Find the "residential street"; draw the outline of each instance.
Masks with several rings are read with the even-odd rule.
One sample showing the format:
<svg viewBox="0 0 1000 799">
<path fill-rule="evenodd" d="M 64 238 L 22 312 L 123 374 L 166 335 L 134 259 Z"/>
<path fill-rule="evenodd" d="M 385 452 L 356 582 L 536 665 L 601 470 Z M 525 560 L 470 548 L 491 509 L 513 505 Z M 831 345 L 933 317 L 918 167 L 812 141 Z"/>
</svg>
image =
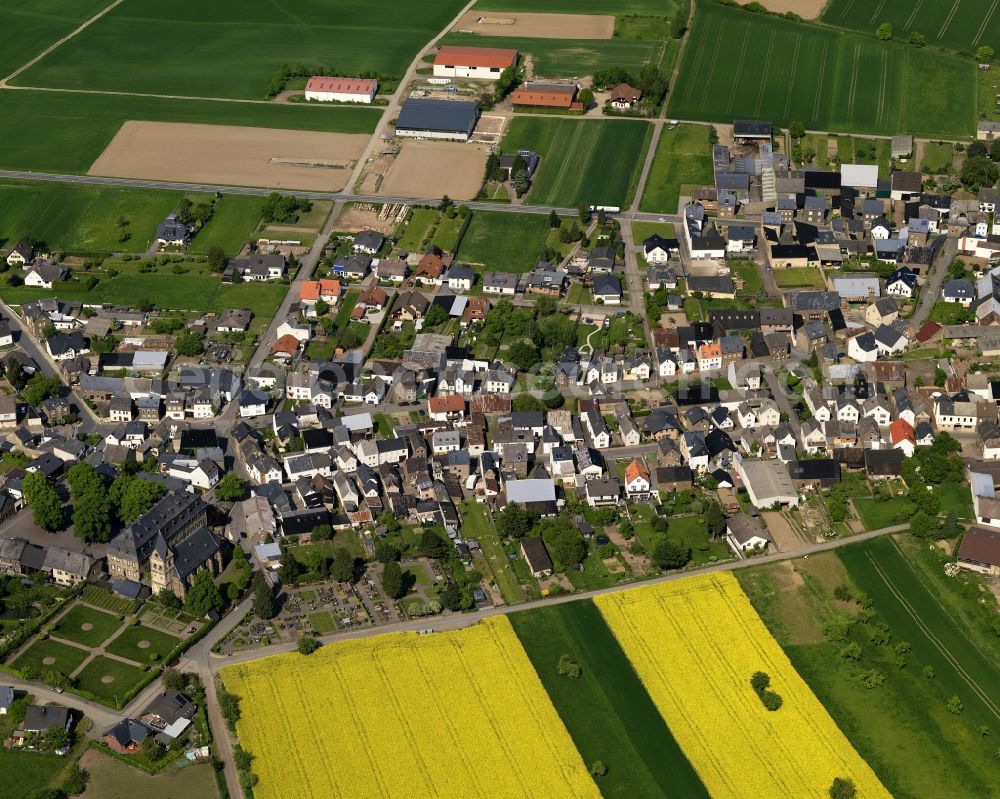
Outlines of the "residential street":
<svg viewBox="0 0 1000 799">
<path fill-rule="evenodd" d="M 938 253 L 920 290 L 920 294 L 917 308 L 910 320 L 910 328 L 911 334 L 915 334 L 926 320 L 939 296 L 943 283 L 947 276 L 948 267 L 955 258 L 957 253 L 958 241 L 953 237 L 947 237 Z"/>
</svg>

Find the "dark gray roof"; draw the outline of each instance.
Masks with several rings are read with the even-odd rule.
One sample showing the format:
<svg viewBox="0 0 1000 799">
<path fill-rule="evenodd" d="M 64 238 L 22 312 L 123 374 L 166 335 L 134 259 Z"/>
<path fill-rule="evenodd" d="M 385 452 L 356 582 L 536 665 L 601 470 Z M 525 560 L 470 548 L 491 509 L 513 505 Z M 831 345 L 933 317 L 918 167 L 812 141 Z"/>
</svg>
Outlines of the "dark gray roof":
<svg viewBox="0 0 1000 799">
<path fill-rule="evenodd" d="M 396 130 L 450 132 L 472 134 L 478 117 L 477 103 L 470 101 L 455 101 L 432 99 L 408 99 L 403 102 L 397 121 Z"/>
<path fill-rule="evenodd" d="M 614 295 L 621 296 L 621 287 L 620 282 L 617 276 L 608 274 L 599 274 L 594 276 L 593 283 L 593 294 L 595 297 L 600 296 Z"/>
<path fill-rule="evenodd" d="M 733 134 L 738 137 L 745 136 L 770 136 L 772 132 L 772 127 L 771 123 L 767 121 L 747 120 L 735 120 L 733 124 Z"/>
<path fill-rule="evenodd" d="M 838 292 L 818 291 L 801 291 L 792 295 L 791 302 L 792 309 L 798 311 L 831 311 L 840 308 L 840 296 Z"/>
</svg>

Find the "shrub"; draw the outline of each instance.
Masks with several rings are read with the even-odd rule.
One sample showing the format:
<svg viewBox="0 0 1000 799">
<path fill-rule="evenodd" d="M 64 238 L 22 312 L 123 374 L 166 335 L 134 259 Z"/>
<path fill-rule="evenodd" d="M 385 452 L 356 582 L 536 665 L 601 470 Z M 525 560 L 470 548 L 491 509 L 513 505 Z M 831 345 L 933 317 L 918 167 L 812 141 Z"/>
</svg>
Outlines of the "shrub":
<svg viewBox="0 0 1000 799">
<path fill-rule="evenodd" d="M 578 663 L 569 654 L 563 654 L 559 660 L 557 669 L 560 675 L 573 679 L 577 679 L 582 675 L 582 670 Z"/>
<path fill-rule="evenodd" d="M 862 685 L 867 689 L 871 690 L 881 686 L 884 682 L 884 675 L 875 669 L 870 669 L 862 673 L 861 678 Z"/>
</svg>

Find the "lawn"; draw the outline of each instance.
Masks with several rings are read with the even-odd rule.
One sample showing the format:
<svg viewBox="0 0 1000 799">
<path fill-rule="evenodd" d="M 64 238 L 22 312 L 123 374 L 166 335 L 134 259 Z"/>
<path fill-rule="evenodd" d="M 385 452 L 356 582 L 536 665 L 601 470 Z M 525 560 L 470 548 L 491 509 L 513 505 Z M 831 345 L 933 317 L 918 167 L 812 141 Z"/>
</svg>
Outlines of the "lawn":
<svg viewBox="0 0 1000 799">
<path fill-rule="evenodd" d="M 643 241 L 653 235 L 658 235 L 664 238 L 676 238 L 674 225 L 670 223 L 644 222 L 633 221 L 631 224 L 633 239 L 637 245 L 641 245 Z"/>
<path fill-rule="evenodd" d="M 249 308 L 258 317 L 271 318 L 288 290 L 287 285 L 277 282 L 222 285 L 218 276 L 203 274 L 130 274 L 101 279 L 97 286 L 89 291 L 74 290 L 72 296 L 88 303 L 107 303 L 134 305 L 141 300 L 147 300 L 164 309 L 198 312 L 219 311 L 231 308 Z M 51 290 L 25 287 L 4 287 L 3 294 L 6 302 L 18 305 L 48 296 L 68 296 L 67 286 L 80 286 L 70 283 Z"/>
<path fill-rule="evenodd" d="M 75 747 L 70 755 L 64 756 L 38 751 L 18 751 L 0 747 L 0 782 L 5 797 L 32 797 L 42 795 L 40 791 L 47 786 L 58 785 L 64 777 L 64 770 L 79 757 L 79 747 Z M 0 740 L 8 740 L 16 727 L 12 715 L 0 715 Z"/>
<path fill-rule="evenodd" d="M 180 638 L 162 632 L 143 625 L 130 625 L 105 648 L 108 652 L 142 664 L 161 660 L 171 653 L 181 642 Z"/>
<path fill-rule="evenodd" d="M 905 496 L 893 496 L 886 498 L 862 498 L 854 500 L 854 504 L 860 518 L 866 530 L 874 530 L 906 523 L 914 511 L 912 502 Z"/>
<path fill-rule="evenodd" d="M 437 227 L 432 240 L 432 244 L 438 247 L 445 252 L 454 252 L 459 243 L 459 237 L 462 227 L 465 223 L 465 217 L 456 214 L 453 218 L 443 215 Z"/>
<path fill-rule="evenodd" d="M 11 665 L 18 669 L 32 668 L 38 675 L 47 670 L 54 670 L 68 676 L 81 664 L 89 652 L 85 650 L 74 647 L 49 639 L 38 639 Z M 49 658 L 54 658 L 54 662 L 46 663 Z"/>
<path fill-rule="evenodd" d="M 743 282 L 743 288 L 739 291 L 740 295 L 748 297 L 755 297 L 760 291 L 764 289 L 764 283 L 760 268 L 756 263 L 749 261 L 736 261 L 730 263 L 730 269 L 734 278 L 740 278 Z"/>
<path fill-rule="evenodd" d="M 655 155 L 640 203 L 640 210 L 649 212 L 676 213 L 678 209 L 678 199 L 682 185 L 710 185 L 713 181 L 713 167 L 708 125 L 682 124 L 674 128 L 664 128 L 657 143 Z"/>
<path fill-rule="evenodd" d="M 84 173 L 103 151 L 126 120 L 219 124 L 299 130 L 365 133 L 373 131 L 381 112 L 375 109 L 306 106 L 301 104 L 238 103 L 213 101 L 39 91 L 1 91 L 0 96 L 0 169 Z M 149 53 L 149 40 L 145 36 L 141 43 L 144 52 Z M 117 53 L 120 49 L 115 45 L 108 53 Z M 201 59 L 193 58 L 190 63 L 201 64 Z M 183 53 L 190 54 L 190 48 L 183 48 Z M 96 62 L 101 64 L 106 53 Z"/>
<path fill-rule="evenodd" d="M 508 617 L 550 698 L 586 763 L 604 760 L 609 770 L 600 783 L 604 797 L 673 796 L 696 797 L 709 795 L 684 755 L 592 600 L 585 600 L 512 614 Z M 559 674 L 557 667 L 561 656 L 568 655 L 581 667 L 581 678 L 573 680 Z"/>
<path fill-rule="evenodd" d="M 395 231 L 398 238 L 397 246 L 401 250 L 407 252 L 423 252 L 426 247 L 424 240 L 429 238 L 432 230 L 437 220 L 441 215 L 439 211 L 425 208 L 413 208 L 408 220 Z"/>
<path fill-rule="evenodd" d="M 214 205 L 213 216 L 205 227 L 197 233 L 189 248 L 189 252 L 196 254 L 206 253 L 209 248 L 216 246 L 221 247 L 227 255 L 235 256 L 247 242 L 257 237 L 252 235 L 261 215 L 261 210 L 264 202 L 263 198 L 237 195 L 225 195 Z"/>
<path fill-rule="evenodd" d="M 739 576 L 754 605 L 796 666 L 837 722 L 896 798 L 909 799 L 938 796 L 977 798 L 997 796 L 995 740 L 978 734 L 981 724 L 996 730 L 999 721 L 994 690 L 990 704 L 973 689 L 976 684 L 989 693 L 997 683 L 1000 649 L 978 602 L 977 577 L 944 578 L 939 557 L 914 541 L 883 538 L 838 549 L 839 556 L 823 554 L 793 564 L 804 580 L 791 580 L 786 566 L 764 566 L 741 571 Z M 822 632 L 822 624 L 857 612 L 857 606 L 832 600 L 832 589 L 841 582 L 872 597 L 875 616 L 870 624 L 851 624 L 845 641 L 826 641 Z M 862 687 L 859 674 L 871 668 L 885 675 L 884 684 L 872 690 Z M 886 623 L 892 636 L 888 645 L 879 647 L 870 641 L 874 623 Z M 847 641 L 861 645 L 861 659 L 855 663 L 838 656 Z M 946 711 L 945 702 L 956 694 L 965 708 L 959 716 Z M 910 648 L 900 669 L 894 647 L 904 641 Z M 821 580 L 809 573 L 821 566 L 830 576 Z M 925 666 L 933 667 L 933 679 L 924 677 Z"/>
<path fill-rule="evenodd" d="M 825 285 L 821 272 L 815 267 L 798 267 L 773 270 L 773 275 L 778 288 L 811 288 L 822 289 Z"/>
<path fill-rule="evenodd" d="M 107 590 L 91 584 L 86 584 L 81 597 L 85 602 L 118 615 L 128 614 L 133 611 L 136 605 L 136 601 L 123 598 Z"/>
<path fill-rule="evenodd" d="M 463 504 L 461 510 L 463 528 L 471 538 L 478 540 L 484 556 L 494 579 L 506 603 L 511 604 L 523 601 L 524 597 L 518 579 L 514 573 L 501 541 L 492 524 L 487 518 L 485 509 L 478 503 L 472 502 Z"/>
<path fill-rule="evenodd" d="M 308 617 L 310 623 L 317 634 L 322 635 L 333 631 L 338 627 L 331 612 L 327 611 L 320 612 L 310 613 Z"/>
<path fill-rule="evenodd" d="M 9 245 L 22 238 L 45 244 L 55 250 L 88 254 L 121 251 L 145 252 L 154 236 L 157 225 L 176 207 L 182 196 L 181 192 L 101 187 L 24 181 L 0 181 L 0 246 Z M 130 237 L 125 243 L 118 241 L 123 229 Z M 123 217 L 129 222 L 124 228 L 118 228 L 118 220 Z"/>
<path fill-rule="evenodd" d="M 155 775 L 147 774 L 97 750 L 91 750 L 85 754 L 81 762 L 88 775 L 87 790 L 81 795 L 81 799 L 134 799 L 138 796 L 148 799 L 176 799 L 180 797 L 195 797 L 208 799 L 218 797 L 218 790 L 211 764 L 189 765 L 183 768 L 169 768 Z"/>
<path fill-rule="evenodd" d="M 282 5 L 264 0 L 216 0 L 211 3 L 181 0 L 166 6 L 153 0 L 128 0 L 18 77 L 18 85 L 227 98 L 264 98 L 273 79 L 288 63 L 307 64 L 322 75 L 336 69 L 338 74 L 357 75 L 370 72 L 400 78 L 416 54 L 452 19 L 462 5 L 458 0 L 442 0 L 427 6 L 415 6 L 402 0 L 389 0 L 381 5 L 377 15 L 355 13 L 358 7 L 349 0 L 315 0 Z"/>
<path fill-rule="evenodd" d="M 457 260 L 471 265 L 479 270 L 495 270 L 519 273 L 530 272 L 535 266 L 549 231 L 548 218 L 543 215 L 521 214 L 492 211 L 475 211 L 456 255 Z"/>
<path fill-rule="evenodd" d="M 669 116 L 731 123 L 734 118 L 768 119 L 781 126 L 799 120 L 809 129 L 895 134 L 901 130 L 924 135 L 965 135 L 973 132 L 975 120 L 975 67 L 972 60 L 895 43 L 880 42 L 869 33 L 875 26 L 866 26 L 866 34 L 854 34 L 711 3 L 699 3 L 681 61 L 680 73 L 669 99 Z M 955 86 L 954 93 L 927 91 L 933 85 Z M 859 10 L 868 4 L 856 3 Z"/>
<path fill-rule="evenodd" d="M 52 44 L 68 34 L 107 5 L 107 0 L 8 0 L 0 6 L 0 75 L 6 76 L 29 61 Z"/>
<path fill-rule="evenodd" d="M 897 36 L 906 36 L 912 31 L 921 31 L 929 44 L 971 53 L 980 45 L 990 45 L 1000 52 L 1000 26 L 994 16 L 996 5 L 992 0 L 963 0 L 960 10 L 951 0 L 928 2 L 924 0 L 893 0 L 887 3 L 869 4 L 845 0 L 830 0 L 822 17 L 823 22 L 835 26 L 856 29 L 869 34 L 883 23 L 890 23 Z"/>
<path fill-rule="evenodd" d="M 100 656 L 89 662 L 76 677 L 76 687 L 94 696 L 99 701 L 113 707 L 120 708 L 124 697 L 143 677 L 143 669 L 109 658 Z"/>
<path fill-rule="evenodd" d="M 620 316 L 616 315 L 612 317 L 609 323 L 601 327 L 600 331 L 591 338 L 591 344 L 596 348 L 612 352 L 619 344 L 629 350 L 645 346 L 644 330 L 641 318 L 629 312 Z"/>
<path fill-rule="evenodd" d="M 872 139 L 855 136 L 838 136 L 837 141 L 838 155 L 842 163 L 879 165 L 881 177 L 890 177 L 891 139 Z"/>
<path fill-rule="evenodd" d="M 732 552 L 723 539 L 709 540 L 703 517 L 689 515 L 670 517 L 666 538 L 691 549 L 691 564 L 701 565 L 731 558 Z M 660 540 L 661 535 L 654 531 L 650 522 L 637 520 L 635 524 L 636 535 L 646 548 L 651 551 L 656 542 Z"/>
<path fill-rule="evenodd" d="M 924 142 L 920 167 L 921 173 L 933 175 L 951 173 L 955 172 L 953 161 L 955 155 L 954 144 L 947 142 L 936 143 L 938 142 Z"/>
<path fill-rule="evenodd" d="M 666 51 L 666 43 L 658 41 L 618 38 L 602 40 L 594 39 L 573 40 L 569 39 L 545 39 L 529 37 L 488 36 L 475 33 L 455 32 L 442 37 L 441 42 L 450 45 L 499 48 L 516 48 L 523 54 L 528 54 L 533 58 L 535 74 L 549 78 L 570 78 L 589 75 L 602 68 L 617 67 L 636 73 L 647 63 L 660 64 Z"/>
<path fill-rule="evenodd" d="M 649 123 L 620 120 L 585 121 L 538 116 L 523 116 L 512 119 L 502 143 L 502 151 L 507 152 L 530 148 L 541 155 L 541 164 L 527 197 L 529 204 L 573 208 L 583 205 L 627 207 L 630 203 L 640 174 L 644 155 L 648 147 L 652 129 Z"/>
<path fill-rule="evenodd" d="M 109 638 L 123 624 L 118 616 L 103 612 L 78 603 L 57 621 L 53 633 L 56 637 L 89 647 L 96 647 Z"/>
</svg>

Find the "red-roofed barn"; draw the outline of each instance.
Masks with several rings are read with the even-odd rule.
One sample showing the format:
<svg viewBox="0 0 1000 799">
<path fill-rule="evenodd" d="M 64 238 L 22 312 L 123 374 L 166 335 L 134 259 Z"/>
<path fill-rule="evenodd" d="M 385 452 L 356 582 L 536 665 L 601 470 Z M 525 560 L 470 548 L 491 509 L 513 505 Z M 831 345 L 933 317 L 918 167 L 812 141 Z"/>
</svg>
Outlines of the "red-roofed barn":
<svg viewBox="0 0 1000 799">
<path fill-rule="evenodd" d="M 518 57 L 518 51 L 514 49 L 449 46 L 442 46 L 436 55 L 433 68 L 434 77 L 455 77 L 497 80 L 504 69 L 515 65 Z"/>
<path fill-rule="evenodd" d="M 368 104 L 372 103 L 377 90 L 377 81 L 373 79 L 354 78 L 348 77 L 314 76 L 307 81 L 305 95 L 306 100 L 326 102 L 350 102 Z"/>
</svg>

